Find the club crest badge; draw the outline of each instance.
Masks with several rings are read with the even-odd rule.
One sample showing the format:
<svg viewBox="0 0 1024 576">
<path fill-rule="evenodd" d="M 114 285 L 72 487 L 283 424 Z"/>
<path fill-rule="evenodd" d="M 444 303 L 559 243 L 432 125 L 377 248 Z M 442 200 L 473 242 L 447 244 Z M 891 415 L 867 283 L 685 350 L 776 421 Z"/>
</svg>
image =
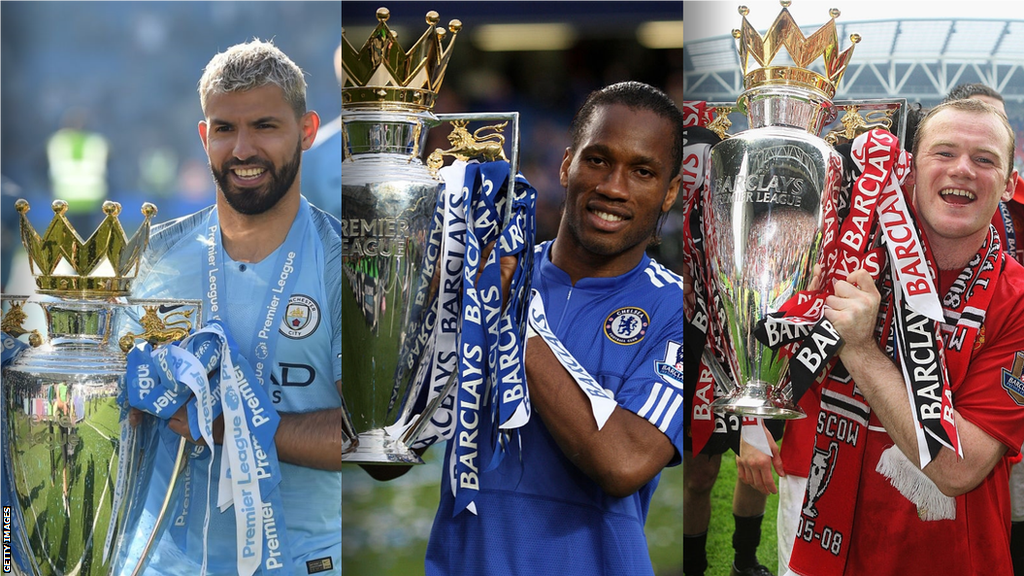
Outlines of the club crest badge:
<svg viewBox="0 0 1024 576">
<path fill-rule="evenodd" d="M 684 350 L 682 344 L 670 340 L 668 343 L 664 360 L 655 362 L 656 373 L 667 383 L 682 390 L 684 386 Z"/>
<path fill-rule="evenodd" d="M 1015 355 L 1014 361 L 1011 370 L 1002 369 L 1002 386 L 1010 397 L 1017 405 L 1024 406 L 1024 379 L 1021 378 L 1024 376 L 1024 352 L 1018 351 Z"/>
<path fill-rule="evenodd" d="M 296 294 L 290 297 L 279 331 L 285 336 L 292 339 L 299 339 L 307 337 L 316 330 L 320 322 L 320 310 L 316 301 L 306 295 Z"/>
<path fill-rule="evenodd" d="M 615 343 L 622 345 L 631 345 L 643 340 L 650 323 L 649 315 L 643 309 L 632 307 L 625 307 L 612 312 L 606 319 L 604 323 L 604 331 L 606 336 Z"/>
</svg>

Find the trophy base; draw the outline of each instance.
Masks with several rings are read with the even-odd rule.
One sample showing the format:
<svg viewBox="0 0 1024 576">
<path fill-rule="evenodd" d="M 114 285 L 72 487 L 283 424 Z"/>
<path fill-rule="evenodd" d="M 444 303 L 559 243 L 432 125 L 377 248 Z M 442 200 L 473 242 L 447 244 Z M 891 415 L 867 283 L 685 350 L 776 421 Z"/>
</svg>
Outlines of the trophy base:
<svg viewBox="0 0 1024 576">
<path fill-rule="evenodd" d="M 729 395 L 715 400 L 711 404 L 711 408 L 716 412 L 734 413 L 744 416 L 751 416 L 781 420 L 806 418 L 806 414 L 788 398 L 780 397 L 779 391 L 773 392 L 772 387 L 763 382 L 753 381 L 744 386 L 739 388 Z"/>
<path fill-rule="evenodd" d="M 394 438 L 381 429 L 377 429 L 358 434 L 358 440 L 353 450 L 342 453 L 342 463 L 365 464 L 378 464 L 411 465 L 424 463 L 420 456 L 403 443 Z"/>
</svg>

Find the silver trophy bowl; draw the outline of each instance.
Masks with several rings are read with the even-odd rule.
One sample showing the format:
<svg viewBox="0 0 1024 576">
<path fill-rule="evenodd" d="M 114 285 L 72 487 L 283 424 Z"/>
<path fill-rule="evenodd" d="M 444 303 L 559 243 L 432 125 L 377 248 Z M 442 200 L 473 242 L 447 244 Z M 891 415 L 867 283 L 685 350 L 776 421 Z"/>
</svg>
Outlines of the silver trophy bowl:
<svg viewBox="0 0 1024 576">
<path fill-rule="evenodd" d="M 829 100 L 806 89 L 784 86 L 771 86 L 747 91 L 741 99 L 752 127 L 714 146 L 711 151 L 710 184 L 705 204 L 705 223 L 711 284 L 720 297 L 720 323 L 728 344 L 726 354 L 735 384 L 725 383 L 731 393 L 712 402 L 713 410 L 780 419 L 803 418 L 804 412 L 792 402 L 791 389 L 784 384 L 789 358 L 757 341 L 753 333 L 759 322 L 799 291 L 807 289 L 821 249 L 825 206 L 833 200 L 825 197 L 834 194 L 841 174 L 835 151 L 816 135 L 831 118 Z"/>
<path fill-rule="evenodd" d="M 410 387 L 412 376 L 429 354 L 425 349 L 430 328 L 424 322 L 431 302 L 415 302 L 413 297 L 431 279 L 421 274 L 426 259 L 426 241 L 440 185 L 415 154 L 426 134 L 425 124 L 434 120 L 429 112 L 403 114 L 370 112 L 346 112 L 342 122 L 352 154 L 343 161 L 342 182 L 342 319 L 342 365 L 343 399 L 350 421 L 346 425 L 355 435 L 342 459 L 364 463 L 421 463 L 420 458 L 408 448 L 408 443 L 387 433 L 383 428 L 397 419 L 400 403 L 417 395 Z"/>
<path fill-rule="evenodd" d="M 11 503 L 18 528 L 12 538 L 23 562 L 15 569 L 30 575 L 80 575 L 139 574 L 145 569 L 148 542 L 131 542 L 128 535 L 147 534 L 155 537 L 166 519 L 162 509 L 143 515 L 146 492 L 159 489 L 169 494 L 176 484 L 175 479 L 162 488 L 155 486 L 151 475 L 154 460 L 160 451 L 154 418 L 147 416 L 136 426 L 130 426 L 122 400 L 126 359 L 113 336 L 129 303 L 123 297 L 104 301 L 37 296 L 27 301 L 38 304 L 45 312 L 48 338 L 41 346 L 28 349 L 2 372 L 4 482 L 11 482 L 16 501 Z M 180 464 L 184 443 L 182 439 L 177 457 Z"/>
<path fill-rule="evenodd" d="M 428 249 L 437 251 L 441 248 L 426 245 L 442 182 L 419 157 L 428 130 L 442 122 L 509 121 L 513 128 L 511 175 L 517 170 L 518 113 L 434 115 L 428 111 L 414 112 L 343 110 L 344 152 L 342 178 L 342 374 L 346 440 L 342 461 L 363 464 L 419 464 L 423 460 L 410 448 L 439 407 L 454 379 L 437 395 L 429 394 L 426 375 L 432 356 L 430 312 L 439 305 L 435 274 L 426 268 Z M 430 161 L 440 160 L 436 151 Z M 511 200 L 504 205 L 511 212 Z"/>
</svg>

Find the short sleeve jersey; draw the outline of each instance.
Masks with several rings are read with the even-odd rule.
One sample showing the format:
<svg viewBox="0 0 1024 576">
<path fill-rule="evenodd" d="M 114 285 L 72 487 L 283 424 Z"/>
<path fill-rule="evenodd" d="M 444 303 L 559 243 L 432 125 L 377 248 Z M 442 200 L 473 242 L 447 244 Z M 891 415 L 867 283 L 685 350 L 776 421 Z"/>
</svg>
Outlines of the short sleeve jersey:
<svg viewBox="0 0 1024 576">
<path fill-rule="evenodd" d="M 964 418 L 1007 447 L 1007 452 L 985 479 L 974 489 L 956 498 L 956 519 L 925 522 L 919 518 L 916 507 L 899 493 L 875 468 L 882 452 L 894 444 L 873 415 L 869 430 L 851 542 L 851 552 L 845 575 L 899 573 L 912 565 L 916 573 L 975 574 L 1012 574 L 1009 553 L 1010 512 L 1008 480 L 1011 460 L 1019 452 L 1024 436 L 1024 398 L 1018 390 L 1024 363 L 1024 298 L 1024 268 L 1010 258 L 1006 258 L 1006 265 L 997 285 L 971 358 L 967 374 L 962 381 L 952 383 L 953 406 Z M 893 542 L 899 542 L 898 554 L 879 554 L 883 550 L 890 550 Z M 947 286 L 955 275 L 944 282 Z"/>
<path fill-rule="evenodd" d="M 429 542 L 426 563 L 428 575 L 469 574 L 484 576 L 534 574 L 605 576 L 653 574 L 644 529 L 648 507 L 660 475 L 625 499 L 610 496 L 565 457 L 537 414 L 521 430 L 521 453 L 506 457 L 496 469 L 481 473 L 476 516 L 467 510 L 452 518 L 454 500 L 446 475 L 442 482 L 441 501 Z M 536 247 L 533 288 L 540 293 L 551 329 L 569 351 L 603 387 L 613 392 L 618 406 L 642 417 L 667 435 L 680 454 L 683 450 L 683 396 L 682 349 L 684 325 L 682 279 L 646 256 L 632 271 L 614 278 L 584 278 L 572 284 L 568 275 L 550 262 L 550 242 Z M 452 452 L 449 442 L 445 461 L 450 463 Z"/>
<path fill-rule="evenodd" d="M 340 351 L 340 240 L 338 222 L 303 200 L 295 222 L 304 217 L 311 221 L 298 249 L 299 275 L 281 318 L 271 378 L 263 385 L 278 413 L 294 413 L 341 407 L 341 399 L 335 383 L 341 378 Z M 294 560 L 295 574 L 307 574 L 306 562 L 330 557 L 335 570 L 340 570 L 341 472 L 317 470 L 282 462 L 279 488 L 290 547 Z M 206 269 L 209 230 L 216 213 L 208 209 L 154 228 L 143 266 L 132 293 L 135 298 L 202 299 L 209 285 Z M 276 280 L 279 248 L 258 263 L 238 262 L 223 254 L 225 288 L 220 289 L 220 315 L 244 357 L 252 352 L 253 337 L 264 317 L 263 306 L 268 285 Z M 208 533 L 210 573 L 234 573 L 236 551 L 234 509 L 220 513 L 214 505 Z M 189 514 L 187 550 L 174 551 L 173 557 L 201 562 L 203 516 Z M 191 466 L 191 476 L 187 478 L 193 487 L 206 485 L 207 464 L 204 460 Z M 212 469 L 212 486 L 215 494 L 219 477 L 221 453 L 218 449 Z M 160 463 L 169 468 L 170 456 Z M 161 545 L 170 544 L 166 537 Z"/>
</svg>

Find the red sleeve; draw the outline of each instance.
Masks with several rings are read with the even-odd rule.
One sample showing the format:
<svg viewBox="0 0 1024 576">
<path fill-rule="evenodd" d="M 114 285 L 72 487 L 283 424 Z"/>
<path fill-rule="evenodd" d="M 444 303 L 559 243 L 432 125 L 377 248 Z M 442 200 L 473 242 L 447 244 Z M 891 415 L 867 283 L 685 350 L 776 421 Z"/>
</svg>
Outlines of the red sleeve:
<svg viewBox="0 0 1024 576">
<path fill-rule="evenodd" d="M 1008 455 L 1012 457 L 1019 453 L 1024 439 L 1024 392 L 1021 388 L 1022 372 L 1024 368 L 1024 283 L 1024 268 L 1008 259 L 1007 266 L 1000 278 L 997 290 L 986 313 L 984 323 L 973 353 L 967 375 L 962 382 L 953 383 L 953 403 L 956 410 L 966 419 L 1008 447 Z"/>
</svg>

